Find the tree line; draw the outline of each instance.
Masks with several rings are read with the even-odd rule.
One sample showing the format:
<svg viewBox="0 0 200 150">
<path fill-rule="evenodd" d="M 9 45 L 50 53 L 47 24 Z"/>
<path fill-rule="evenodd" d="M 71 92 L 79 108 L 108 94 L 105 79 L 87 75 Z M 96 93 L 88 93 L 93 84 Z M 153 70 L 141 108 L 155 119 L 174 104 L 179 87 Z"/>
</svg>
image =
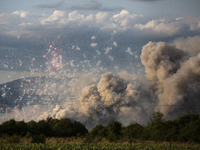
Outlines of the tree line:
<svg viewBox="0 0 200 150">
<path fill-rule="evenodd" d="M 121 141 L 133 143 L 136 140 L 142 140 L 163 141 L 196 142 L 200 142 L 200 116 L 196 114 L 189 114 L 183 115 L 173 120 L 166 120 L 168 121 L 163 120 L 163 114 L 159 112 L 153 113 L 153 115 L 147 125 L 143 126 L 137 123 L 133 123 L 127 126 L 123 126 L 123 124 L 117 121 L 113 121 L 106 126 L 101 125 L 97 125 L 89 132 L 83 124 L 79 122 L 71 120 L 67 118 L 59 120 L 57 119 L 48 118 L 45 120 L 37 121 L 39 122 L 31 121 L 26 123 L 23 121 L 15 121 L 14 119 L 4 122 L 0 125 L 0 137 L 6 134 L 10 136 L 15 135 L 30 137 L 38 136 L 42 135 L 46 137 L 73 137 L 75 136 L 84 137 L 85 142 L 100 142 L 103 138 L 111 142 L 116 142 Z"/>
<path fill-rule="evenodd" d="M 120 140 L 122 140 L 127 141 L 132 143 L 135 140 L 143 140 L 162 141 L 166 141 L 173 142 L 171 141 L 186 142 L 200 142 L 200 116 L 196 114 L 189 114 L 183 115 L 173 120 L 169 120 L 167 121 L 163 120 L 163 114 L 159 112 L 153 113 L 153 117 L 150 117 L 150 122 L 145 126 L 143 126 L 137 123 L 131 124 L 125 127 L 119 122 L 115 121 L 111 123 L 106 126 L 98 125 L 91 130 L 90 133 L 90 137 L 92 137 L 92 139 L 97 138 L 102 139 L 100 138 L 105 138 L 109 141 L 112 142 L 116 142 Z"/>
<path fill-rule="evenodd" d="M 6 134 L 9 136 L 14 135 L 14 134 L 22 136 L 22 137 L 27 136 L 27 137 L 34 136 L 43 135 L 46 137 L 67 137 L 76 136 L 78 135 L 83 136 L 88 133 L 88 131 L 85 126 L 81 123 L 76 121 L 73 121 L 67 118 L 61 119 L 61 120 L 49 118 L 45 119 L 47 120 L 41 120 L 37 122 L 33 121 L 33 120 L 29 122 L 20 121 L 16 121 L 13 119 L 8 120 L 10 121 L 3 122 L 0 126 L 0 135 L 2 136 Z"/>
</svg>

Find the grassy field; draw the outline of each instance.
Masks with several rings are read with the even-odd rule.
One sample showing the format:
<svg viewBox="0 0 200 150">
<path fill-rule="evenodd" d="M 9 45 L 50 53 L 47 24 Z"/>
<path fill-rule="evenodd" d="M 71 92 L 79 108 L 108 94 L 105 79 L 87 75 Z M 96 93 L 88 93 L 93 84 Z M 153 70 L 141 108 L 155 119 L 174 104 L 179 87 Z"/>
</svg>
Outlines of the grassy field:
<svg viewBox="0 0 200 150">
<path fill-rule="evenodd" d="M 132 146 L 129 144 L 117 144 L 99 143 L 92 143 L 88 145 L 87 143 L 81 143 L 83 144 L 78 143 L 68 144 L 67 143 L 63 144 L 49 144 L 51 143 L 45 144 L 25 144 L 21 143 L 15 144 L 8 144 L 8 143 L 2 145 L 2 150 L 44 150 L 67 150 L 109 150 L 131 150 L 129 149 L 136 150 L 198 150 L 200 149 L 200 145 L 194 145 L 182 144 L 184 145 L 176 144 L 172 144 L 171 146 L 168 144 L 141 144 L 143 143 L 132 144 Z"/>
<path fill-rule="evenodd" d="M 45 144 L 39 143 L 30 143 L 30 139 L 24 138 L 22 138 L 19 140 L 14 141 L 13 139 L 11 140 L 7 137 L 8 138 L 4 138 L 0 139 L 2 144 L 1 145 L 0 150 L 66 150 L 96 150 L 131 150 L 129 149 L 136 150 L 199 150 L 200 148 L 200 144 L 186 143 L 173 143 L 171 144 L 167 142 L 157 143 L 150 141 L 135 141 L 135 143 L 131 144 L 130 144 L 126 142 L 120 141 L 117 143 L 111 143 L 107 142 L 104 138 L 101 142 L 95 143 L 84 143 L 84 139 L 82 138 L 70 137 L 72 138 L 46 138 L 46 140 Z"/>
</svg>

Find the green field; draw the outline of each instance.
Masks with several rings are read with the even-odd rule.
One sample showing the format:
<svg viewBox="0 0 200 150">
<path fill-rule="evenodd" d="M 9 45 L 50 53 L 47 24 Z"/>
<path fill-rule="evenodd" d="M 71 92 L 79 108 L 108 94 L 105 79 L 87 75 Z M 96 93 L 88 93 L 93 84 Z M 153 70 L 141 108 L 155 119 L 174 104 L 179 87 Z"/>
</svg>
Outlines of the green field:
<svg viewBox="0 0 200 150">
<path fill-rule="evenodd" d="M 19 143 L 21 144 L 2 144 L 2 150 L 45 150 L 43 149 L 48 150 L 88 150 L 88 144 L 75 144 L 77 143 L 71 144 L 25 144 Z M 128 150 L 132 149 L 133 150 L 170 150 L 170 145 L 168 144 L 143 144 L 139 143 L 137 144 L 133 144 L 131 148 L 130 144 L 109 144 L 103 143 L 105 144 L 99 143 L 97 144 L 89 144 L 89 150 Z M 185 145 L 175 144 L 171 144 L 171 150 L 198 150 L 200 149 L 200 145 L 191 145 L 183 144 Z"/>
</svg>

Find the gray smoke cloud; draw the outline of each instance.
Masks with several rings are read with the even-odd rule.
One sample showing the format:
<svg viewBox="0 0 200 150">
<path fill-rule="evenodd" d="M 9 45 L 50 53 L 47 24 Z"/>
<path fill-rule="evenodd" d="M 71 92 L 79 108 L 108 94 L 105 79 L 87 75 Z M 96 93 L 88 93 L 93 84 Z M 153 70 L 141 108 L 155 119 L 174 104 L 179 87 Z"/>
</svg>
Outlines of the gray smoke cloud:
<svg viewBox="0 0 200 150">
<path fill-rule="evenodd" d="M 164 114 L 166 119 L 171 119 L 177 116 L 187 113 L 199 113 L 198 109 L 200 105 L 199 99 L 200 95 L 200 61 L 199 36 L 194 36 L 196 37 L 178 38 L 171 43 L 159 42 L 150 42 L 143 46 L 141 56 L 141 62 L 144 66 L 145 74 L 129 73 L 124 70 L 116 74 L 109 72 L 105 69 L 103 73 L 97 73 L 97 69 L 92 69 L 93 71 L 86 73 L 76 73 L 76 77 L 72 75 L 74 78 L 63 84 L 63 83 L 48 84 L 45 90 L 55 92 L 59 95 L 59 98 L 62 103 L 53 106 L 41 107 L 43 106 L 26 107 L 21 111 L 16 111 L 15 113 L 4 115 L 4 121 L 10 114 L 12 118 L 16 118 L 19 120 L 22 116 L 26 121 L 46 119 L 48 117 L 60 119 L 63 118 L 68 118 L 82 122 L 88 129 L 92 129 L 95 125 L 99 124 L 106 125 L 111 122 L 116 120 L 121 122 L 125 125 L 135 122 L 142 124 L 146 124 L 149 120 L 149 118 L 155 111 L 159 111 Z M 30 114 L 34 111 L 33 115 Z"/>
<path fill-rule="evenodd" d="M 156 108 L 155 106 L 155 111 L 159 111 L 163 113 L 167 116 L 171 112 L 182 111 L 182 113 L 189 113 L 192 107 L 193 113 L 198 113 L 197 109 L 193 105 L 199 104 L 198 99 L 199 95 L 200 71 L 199 66 L 200 68 L 200 53 L 196 56 L 190 55 L 191 53 L 194 54 L 194 51 L 189 51 L 177 49 L 176 46 L 162 42 L 154 43 L 156 42 L 150 42 L 142 48 L 141 60 L 144 66 L 145 66 L 146 78 L 151 81 L 154 86 L 155 92 L 158 98 L 158 102 Z M 179 45 L 177 47 L 180 47 L 180 39 L 176 41 Z M 191 91 L 194 93 L 191 95 Z"/>
<path fill-rule="evenodd" d="M 197 44 L 199 37 L 190 37 L 186 39 L 176 39 L 173 44 L 162 42 L 150 42 L 143 46 L 141 56 L 140 55 L 141 61 L 145 68 L 145 76 L 143 77 L 130 74 L 125 71 L 121 72 L 116 75 L 112 73 L 107 73 L 103 74 L 99 82 L 83 88 L 80 98 L 78 98 L 76 106 L 68 106 L 64 108 L 57 106 L 52 112 L 41 115 L 38 119 L 44 119 L 50 116 L 57 119 L 68 117 L 79 120 L 85 124 L 88 129 L 92 128 L 97 124 L 101 124 L 105 125 L 115 120 L 121 121 L 125 126 L 132 122 L 137 122 L 143 124 L 147 123 L 149 117 L 153 112 L 158 111 L 162 112 L 166 118 L 172 118 L 176 115 L 180 115 L 186 113 L 198 113 L 198 107 L 199 102 L 198 98 L 200 95 L 200 56 L 198 47 L 193 45 L 193 48 L 181 48 L 182 42 L 185 47 L 191 47 L 192 43 Z"/>
<path fill-rule="evenodd" d="M 146 109 L 147 109 L 152 112 L 154 110 L 145 104 L 150 104 L 153 97 L 152 93 L 148 90 L 147 85 L 143 85 L 139 79 L 132 79 L 127 80 L 123 78 L 118 75 L 115 75 L 111 73 L 107 73 L 103 75 L 97 85 L 94 84 L 90 86 L 85 87 L 82 91 L 82 93 L 76 106 L 67 106 L 65 109 L 58 105 L 53 110 L 52 112 L 46 113 L 38 117 L 38 120 L 44 119 L 48 117 L 51 117 L 59 119 L 68 117 L 69 118 L 78 120 L 84 123 L 88 129 L 93 127 L 97 124 L 101 124 L 106 125 L 110 122 L 117 120 L 121 121 L 127 125 L 132 122 L 138 122 L 143 124 L 146 123 L 147 117 L 148 117 Z"/>
<path fill-rule="evenodd" d="M 195 56 L 199 54 L 200 50 L 200 36 L 196 36 L 192 37 L 188 36 L 190 37 L 184 38 L 186 39 L 182 38 L 178 38 L 173 41 L 173 44 L 177 46 L 176 47 L 185 51 L 190 52 L 188 53 L 192 56 Z"/>
</svg>

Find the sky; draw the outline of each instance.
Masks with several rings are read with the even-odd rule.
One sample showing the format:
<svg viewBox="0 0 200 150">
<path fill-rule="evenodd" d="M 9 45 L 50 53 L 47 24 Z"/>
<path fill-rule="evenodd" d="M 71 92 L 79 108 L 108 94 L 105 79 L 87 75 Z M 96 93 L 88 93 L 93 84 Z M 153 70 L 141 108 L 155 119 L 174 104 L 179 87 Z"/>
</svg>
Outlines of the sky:
<svg viewBox="0 0 200 150">
<path fill-rule="evenodd" d="M 199 107 L 188 107 L 187 101 L 193 100 L 194 106 L 199 106 L 200 80 L 200 0 L 83 0 L 36 0 L 32 1 L 24 0 L 0 0 L 0 83 L 2 83 L 32 76 L 44 76 L 52 78 L 60 79 L 62 83 L 47 83 L 42 90 L 38 86 L 34 89 L 24 88 L 24 94 L 34 90 L 39 95 L 48 95 L 55 94 L 65 104 L 68 102 L 69 94 L 76 98 L 76 102 L 80 105 L 62 105 L 63 107 L 56 105 L 52 111 L 45 112 L 40 118 L 45 118 L 49 116 L 57 118 L 67 117 L 76 118 L 87 125 L 96 124 L 103 120 L 107 123 L 113 120 L 117 120 L 127 124 L 132 121 L 141 123 L 145 123 L 152 112 L 156 111 L 160 111 L 170 118 L 185 113 L 199 113 Z M 5 97 L 6 86 L 3 87 L 1 97 Z M 62 81 L 67 77 L 74 80 Z M 27 108 L 27 114 L 30 109 L 36 108 Z M 69 99 L 70 104 L 74 99 Z M 19 99 L 23 99 L 23 94 Z M 159 107 L 161 106 L 171 106 L 169 107 Z M 40 115 L 36 114 L 36 118 Z"/>
<path fill-rule="evenodd" d="M 33 13 L 40 13 L 40 14 L 44 13 L 48 15 L 49 15 L 56 9 L 64 10 L 68 12 L 72 11 L 73 10 L 80 10 L 80 12 L 86 13 L 102 11 L 110 11 L 111 13 L 115 13 L 121 9 L 125 9 L 132 13 L 146 15 L 153 15 L 157 16 L 164 15 L 168 15 L 168 14 L 172 16 L 189 14 L 198 15 L 200 14 L 199 10 L 198 9 L 200 4 L 199 0 L 190 0 L 192 1 L 184 0 L 174 0 L 176 1 L 170 0 L 124 0 L 126 1 L 118 0 L 112 0 L 108 1 L 104 0 L 99 1 L 83 0 L 85 1 L 75 0 L 62 1 L 50 0 L 46 0 L 38 1 L 40 0 L 31 1 L 21 0 L 17 1 L 13 0 L 9 0 L 7 1 L 3 0 L 2 2 L 1 0 L 1 7 L 2 7 L 0 11 L 2 13 L 12 13 L 17 10 L 29 11 Z"/>
<path fill-rule="evenodd" d="M 199 9 L 200 5 L 200 0 L 123 0 L 103 0 L 99 1 L 91 0 L 70 0 L 66 1 L 46 0 L 37 0 L 33 1 L 21 0 L 2 0 L 0 3 L 0 58 L 1 60 L 0 69 L 4 71 L 44 72 L 48 67 L 47 62 L 51 61 L 55 58 L 44 57 L 44 55 L 49 55 L 46 49 L 51 45 L 59 49 L 58 55 L 62 56 L 62 63 L 69 64 L 69 68 L 73 68 L 75 64 L 79 66 L 76 70 L 82 70 L 80 62 L 89 61 L 92 65 L 101 63 L 102 66 L 111 71 L 115 68 L 124 68 L 125 65 L 128 71 L 133 71 L 134 68 L 141 65 L 139 57 L 141 53 L 142 46 L 151 41 L 159 41 L 172 42 L 178 38 L 186 38 L 189 36 L 199 35 L 200 21 L 200 13 Z M 0 83 L 5 82 L 5 77 Z M 14 80 L 9 78 L 8 81 Z M 127 64 L 131 64 L 130 68 Z M 93 35 L 96 38 L 92 39 Z M 55 59 L 54 62 L 59 61 Z"/>
</svg>

